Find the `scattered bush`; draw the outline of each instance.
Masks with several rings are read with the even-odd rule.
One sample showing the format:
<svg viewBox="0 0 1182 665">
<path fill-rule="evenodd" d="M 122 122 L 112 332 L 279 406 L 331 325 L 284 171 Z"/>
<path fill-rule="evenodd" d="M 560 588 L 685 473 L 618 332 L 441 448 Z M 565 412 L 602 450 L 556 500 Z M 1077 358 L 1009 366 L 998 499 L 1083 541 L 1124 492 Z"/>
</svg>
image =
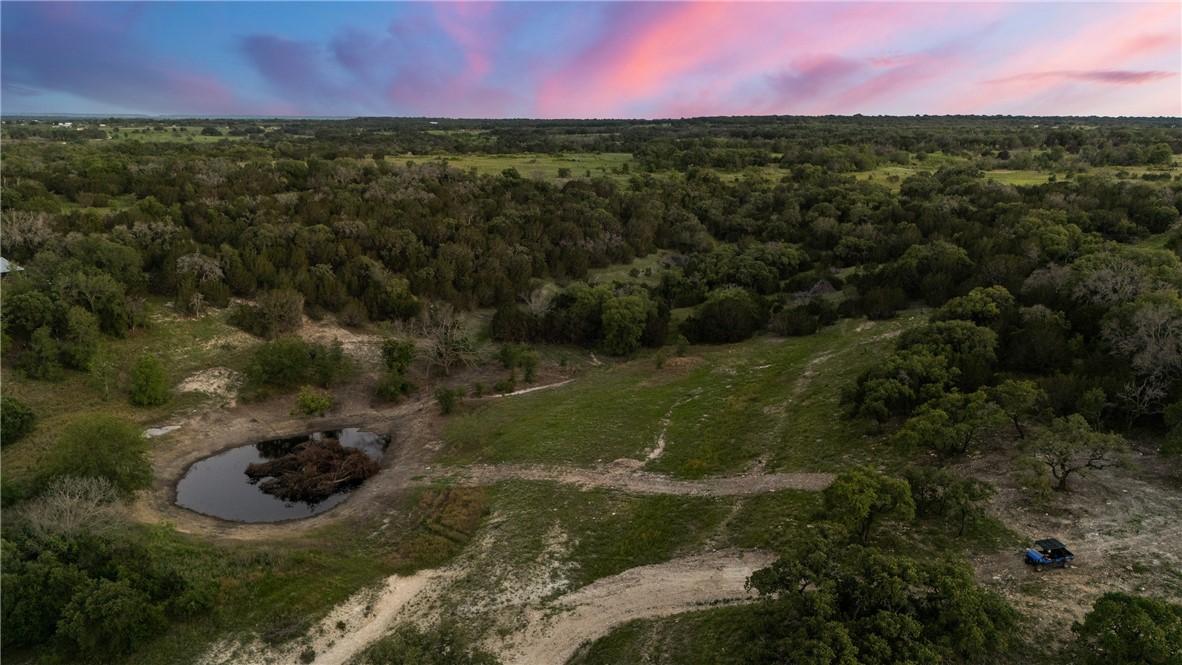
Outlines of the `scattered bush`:
<svg viewBox="0 0 1182 665">
<path fill-rule="evenodd" d="M 137 358 L 131 371 L 129 389 L 130 403 L 136 406 L 159 406 L 167 403 L 170 397 L 168 376 L 163 362 L 156 355 L 144 354 Z"/>
<path fill-rule="evenodd" d="M 301 389 L 296 399 L 296 405 L 290 415 L 322 416 L 334 407 L 335 401 L 333 396 L 330 392 L 305 385 Z"/>
<path fill-rule="evenodd" d="M 375 389 L 376 395 L 381 399 L 390 402 L 396 402 L 403 397 L 409 395 L 414 389 L 414 384 L 407 378 L 404 375 L 393 372 L 386 372 L 378 382 Z"/>
<path fill-rule="evenodd" d="M 404 623 L 391 634 L 377 642 L 366 651 L 364 662 L 370 665 L 400 665 L 413 663 L 417 665 L 498 665 L 499 661 L 493 656 L 474 645 L 473 641 L 454 623 L 443 622 L 423 630 L 413 623 Z"/>
<path fill-rule="evenodd" d="M 387 338 L 382 341 L 381 353 L 386 369 L 391 372 L 404 375 L 409 369 L 416 356 L 414 341 L 391 338 Z"/>
<path fill-rule="evenodd" d="M 6 446 L 22 439 L 36 427 L 37 416 L 29 406 L 15 397 L 5 396 L 0 399 L 0 445 Z"/>
<path fill-rule="evenodd" d="M 441 411 L 444 415 L 450 415 L 463 396 L 465 391 L 461 388 L 456 388 L 438 387 L 435 393 L 436 400 L 440 407 Z"/>
<path fill-rule="evenodd" d="M 46 482 L 64 476 L 103 478 L 109 481 L 120 495 L 127 497 L 137 490 L 149 487 L 152 481 L 152 471 L 148 456 L 148 441 L 138 424 L 108 414 L 90 414 L 78 417 L 66 424 L 56 445 L 49 450 L 41 465 L 42 476 Z"/>
<path fill-rule="evenodd" d="M 494 383 L 493 386 L 494 391 L 501 394 L 505 394 L 514 392 L 516 388 L 516 380 L 517 382 L 516 372 L 511 371 L 508 376 Z"/>
</svg>

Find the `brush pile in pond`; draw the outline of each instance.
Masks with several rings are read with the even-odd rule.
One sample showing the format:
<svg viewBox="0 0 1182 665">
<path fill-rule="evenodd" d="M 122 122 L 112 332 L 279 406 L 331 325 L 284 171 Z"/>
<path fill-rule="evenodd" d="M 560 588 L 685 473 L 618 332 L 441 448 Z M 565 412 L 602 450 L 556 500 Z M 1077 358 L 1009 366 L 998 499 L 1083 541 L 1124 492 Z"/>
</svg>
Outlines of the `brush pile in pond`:
<svg viewBox="0 0 1182 665">
<path fill-rule="evenodd" d="M 291 453 L 270 461 L 248 465 L 245 473 L 251 478 L 259 482 L 258 487 L 263 491 L 285 501 L 315 503 L 322 501 L 334 493 L 355 487 L 380 470 L 380 465 L 359 449 L 343 447 L 336 439 L 321 439 L 307 442 L 296 446 Z"/>
</svg>

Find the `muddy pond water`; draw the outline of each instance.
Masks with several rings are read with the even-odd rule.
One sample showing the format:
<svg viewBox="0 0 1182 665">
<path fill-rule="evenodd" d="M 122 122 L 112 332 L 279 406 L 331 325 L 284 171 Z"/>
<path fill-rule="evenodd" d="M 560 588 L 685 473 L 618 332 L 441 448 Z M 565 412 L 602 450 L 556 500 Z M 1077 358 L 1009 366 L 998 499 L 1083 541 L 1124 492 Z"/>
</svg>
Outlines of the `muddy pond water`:
<svg viewBox="0 0 1182 665">
<path fill-rule="evenodd" d="M 340 492 L 316 503 L 286 502 L 262 491 L 245 473 L 247 465 L 268 461 L 287 454 L 305 441 L 337 438 L 343 447 L 360 449 L 373 459 L 380 461 L 390 438 L 353 427 L 255 443 L 234 448 L 197 462 L 192 465 L 177 485 L 176 504 L 202 514 L 227 520 L 243 522 L 272 522 L 303 518 L 323 512 L 343 502 L 348 496 L 348 492 Z"/>
</svg>

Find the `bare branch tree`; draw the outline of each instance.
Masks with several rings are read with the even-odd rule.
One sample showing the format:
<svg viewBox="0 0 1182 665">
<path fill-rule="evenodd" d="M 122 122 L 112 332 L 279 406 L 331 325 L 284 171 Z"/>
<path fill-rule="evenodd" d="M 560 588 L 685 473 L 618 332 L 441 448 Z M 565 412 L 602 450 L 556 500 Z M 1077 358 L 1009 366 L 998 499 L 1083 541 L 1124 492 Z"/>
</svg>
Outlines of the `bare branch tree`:
<svg viewBox="0 0 1182 665">
<path fill-rule="evenodd" d="M 119 527 L 119 517 L 116 504 L 117 494 L 111 482 L 105 478 L 64 476 L 55 479 L 47 489 L 23 509 L 35 537 L 46 541 L 58 535 L 75 536 L 83 533 L 104 534 Z"/>
<path fill-rule="evenodd" d="M 475 360 L 475 344 L 461 317 L 450 304 L 433 304 L 424 310 L 419 319 L 418 334 L 427 340 L 427 349 L 423 355 L 430 368 L 437 367 L 441 369 L 444 375 L 449 375 L 452 367 L 459 363 L 471 366 Z"/>
</svg>

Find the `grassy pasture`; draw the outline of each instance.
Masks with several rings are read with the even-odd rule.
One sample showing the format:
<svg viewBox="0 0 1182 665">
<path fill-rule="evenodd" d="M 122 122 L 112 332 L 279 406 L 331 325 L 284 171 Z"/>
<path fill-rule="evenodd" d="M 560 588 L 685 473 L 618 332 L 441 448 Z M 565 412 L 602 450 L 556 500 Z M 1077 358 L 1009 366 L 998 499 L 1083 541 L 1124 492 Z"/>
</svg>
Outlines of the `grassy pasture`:
<svg viewBox="0 0 1182 665">
<path fill-rule="evenodd" d="M 522 177 L 539 179 L 560 183 L 570 179 L 586 177 L 589 170 L 591 176 L 612 175 L 626 165 L 631 165 L 633 156 L 629 153 L 587 153 L 553 154 L 521 153 L 504 155 L 488 154 L 446 155 L 439 157 L 412 157 L 407 161 L 418 162 L 444 160 L 452 167 L 463 170 L 475 169 L 480 175 L 498 175 L 506 169 L 516 169 Z M 561 168 L 568 168 L 571 172 L 569 178 L 560 178 L 557 171 Z"/>
<path fill-rule="evenodd" d="M 156 131 L 154 126 L 137 126 L 131 125 L 111 126 L 103 128 L 110 136 L 112 140 L 137 140 L 145 142 L 156 142 L 215 143 L 222 140 L 239 141 L 247 137 L 228 135 L 229 126 L 210 124 L 222 132 L 223 136 L 206 136 L 201 133 L 205 125 L 198 126 L 180 125 L 165 127 L 163 131 Z"/>
<path fill-rule="evenodd" d="M 590 269 L 586 280 L 591 283 L 611 283 L 615 282 L 630 283 L 637 283 L 649 286 L 657 284 L 660 280 L 661 260 L 666 254 L 658 251 L 644 257 L 639 257 L 627 264 L 613 265 L 607 267 Z M 633 269 L 637 270 L 639 275 L 634 277 L 630 274 Z M 645 270 L 649 270 L 651 274 L 644 274 Z"/>
<path fill-rule="evenodd" d="M 739 606 L 700 610 L 664 618 L 632 621 L 617 628 L 606 636 L 582 648 L 568 661 L 568 665 L 614 665 L 618 663 L 648 663 L 654 665 L 727 665 L 744 661 L 744 645 L 738 637 L 745 635 L 751 622 L 757 619 L 758 608 L 753 606 Z"/>
<path fill-rule="evenodd" d="M 870 459 L 896 466 L 903 457 L 866 436 L 862 424 L 842 419 L 837 390 L 892 347 L 894 334 L 919 321 L 920 315 L 912 311 L 896 320 L 869 326 L 846 320 L 811 337 L 786 339 L 764 337 L 728 346 L 694 348 L 686 358 L 669 358 L 661 370 L 648 358 L 600 369 L 560 388 L 473 405 L 450 420 L 444 433 L 450 446 L 446 461 L 452 464 L 514 462 L 588 466 L 621 458 L 641 459 L 665 431 L 666 452 L 647 466 L 651 470 L 688 478 L 739 472 L 761 459 L 775 471 L 835 471 Z"/>
</svg>

